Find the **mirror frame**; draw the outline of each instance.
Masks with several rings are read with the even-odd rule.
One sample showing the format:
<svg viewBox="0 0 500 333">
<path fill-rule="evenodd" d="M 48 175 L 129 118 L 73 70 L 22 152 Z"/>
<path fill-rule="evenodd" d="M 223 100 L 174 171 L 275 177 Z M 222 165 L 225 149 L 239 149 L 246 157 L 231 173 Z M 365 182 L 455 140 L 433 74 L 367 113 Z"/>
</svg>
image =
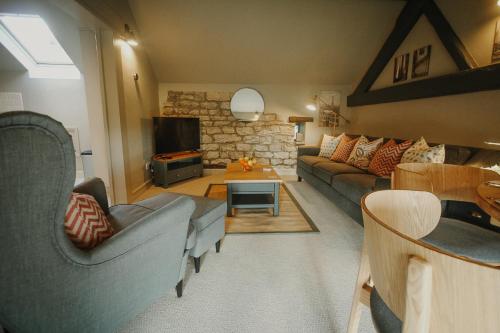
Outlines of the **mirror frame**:
<svg viewBox="0 0 500 333">
<path fill-rule="evenodd" d="M 265 110 L 265 101 L 263 95 L 256 89 L 249 87 L 242 87 L 235 91 L 232 97 L 231 98 L 230 105 L 230 109 L 231 113 L 235 119 L 236 118 L 239 121 L 245 121 L 247 122 L 258 121 Z M 260 111 L 258 118 L 254 120 L 244 119 L 237 117 L 236 116 L 232 108 L 232 103 L 234 98 L 239 91 L 241 91 L 242 90 L 251 90 L 255 92 L 259 95 L 262 100 L 263 108 L 261 113 Z"/>
</svg>

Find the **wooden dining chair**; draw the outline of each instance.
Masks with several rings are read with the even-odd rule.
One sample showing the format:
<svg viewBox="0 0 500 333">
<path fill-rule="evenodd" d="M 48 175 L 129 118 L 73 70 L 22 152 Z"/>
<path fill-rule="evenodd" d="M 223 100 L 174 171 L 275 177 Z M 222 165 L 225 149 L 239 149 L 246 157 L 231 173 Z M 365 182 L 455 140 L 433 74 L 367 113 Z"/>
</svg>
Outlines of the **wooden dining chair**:
<svg viewBox="0 0 500 333">
<path fill-rule="evenodd" d="M 427 191 L 432 193 L 441 200 L 450 200 L 469 203 L 479 203 L 477 192 L 478 185 L 491 180 L 500 180 L 500 175 L 492 171 L 473 167 L 442 164 L 420 163 L 398 164 L 392 176 L 391 189 Z M 496 263 L 500 262 L 500 234 L 451 218 L 440 217 L 440 224 L 428 235 L 422 239 L 431 245 L 449 251 L 467 258 L 471 257 L 483 261 Z M 369 302 L 372 286 L 367 247 L 364 243 L 361 256 L 360 268 L 358 273 L 348 327 L 348 333 L 357 332 L 361 311 L 363 305 L 370 306 Z M 467 210 L 473 214 L 478 214 L 473 210 Z M 406 223 L 412 223 L 408 219 Z"/>
<path fill-rule="evenodd" d="M 500 317 L 498 313 L 500 306 L 500 267 L 479 261 L 457 256 L 453 253 L 440 250 L 421 240 L 436 228 L 440 220 L 441 206 L 439 199 L 432 193 L 420 191 L 389 190 L 371 193 L 362 199 L 362 207 L 365 230 L 365 240 L 369 261 L 369 268 L 374 287 L 370 297 L 371 312 L 375 326 L 379 332 L 437 332 L 441 333 L 480 332 L 484 333 L 500 331 Z"/>
</svg>

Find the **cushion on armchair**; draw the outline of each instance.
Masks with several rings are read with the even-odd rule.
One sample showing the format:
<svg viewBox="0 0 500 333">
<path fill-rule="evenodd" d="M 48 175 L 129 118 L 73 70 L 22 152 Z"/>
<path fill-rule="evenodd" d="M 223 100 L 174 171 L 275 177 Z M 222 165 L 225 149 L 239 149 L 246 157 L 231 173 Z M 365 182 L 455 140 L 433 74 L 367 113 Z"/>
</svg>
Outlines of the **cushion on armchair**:
<svg viewBox="0 0 500 333">
<path fill-rule="evenodd" d="M 78 248 L 85 249 L 91 249 L 98 245 L 113 235 L 114 231 L 111 225 L 107 219 L 102 209 L 95 199 L 90 195 L 73 192 L 67 209 L 64 223 L 65 231 L 69 238 Z"/>
</svg>

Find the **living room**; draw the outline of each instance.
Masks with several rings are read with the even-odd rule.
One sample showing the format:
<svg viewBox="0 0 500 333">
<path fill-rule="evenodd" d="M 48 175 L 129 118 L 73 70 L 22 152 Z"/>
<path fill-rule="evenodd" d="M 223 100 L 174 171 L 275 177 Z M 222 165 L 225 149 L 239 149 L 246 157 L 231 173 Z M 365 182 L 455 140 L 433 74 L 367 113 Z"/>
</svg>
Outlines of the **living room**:
<svg viewBox="0 0 500 333">
<path fill-rule="evenodd" d="M 500 283 L 500 4 L 499 0 L 255 1 L 5 0 L 0 3 L 0 264 L 0 327 L 6 332 L 236 332 L 376 332 L 415 331 L 423 332 L 497 332 L 500 328 L 497 312 Z"/>
</svg>

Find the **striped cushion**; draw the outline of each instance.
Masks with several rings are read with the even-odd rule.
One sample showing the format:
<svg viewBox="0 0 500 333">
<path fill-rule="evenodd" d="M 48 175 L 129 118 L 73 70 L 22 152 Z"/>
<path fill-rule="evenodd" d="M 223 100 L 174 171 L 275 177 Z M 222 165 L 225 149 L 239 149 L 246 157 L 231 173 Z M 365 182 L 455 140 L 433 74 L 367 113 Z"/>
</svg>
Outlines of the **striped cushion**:
<svg viewBox="0 0 500 333">
<path fill-rule="evenodd" d="M 112 236 L 114 231 L 111 225 L 108 221 L 103 211 L 95 199 L 91 195 L 76 193 L 72 193 L 72 195 L 66 213 L 64 226 L 66 233 L 72 242 L 78 247 L 84 249 L 89 249 L 93 248 L 101 243 L 106 239 Z"/>
<path fill-rule="evenodd" d="M 391 139 L 375 153 L 375 155 L 369 165 L 368 171 L 378 176 L 388 176 L 394 171 L 395 167 L 400 161 L 403 154 L 412 144 L 411 140 L 406 141 L 398 145 L 393 139 Z"/>
<path fill-rule="evenodd" d="M 342 138 L 335 151 L 330 158 L 332 161 L 345 163 L 348 159 L 351 153 L 351 152 L 358 141 L 359 138 L 353 139 L 349 137 L 345 134 Z"/>
</svg>

